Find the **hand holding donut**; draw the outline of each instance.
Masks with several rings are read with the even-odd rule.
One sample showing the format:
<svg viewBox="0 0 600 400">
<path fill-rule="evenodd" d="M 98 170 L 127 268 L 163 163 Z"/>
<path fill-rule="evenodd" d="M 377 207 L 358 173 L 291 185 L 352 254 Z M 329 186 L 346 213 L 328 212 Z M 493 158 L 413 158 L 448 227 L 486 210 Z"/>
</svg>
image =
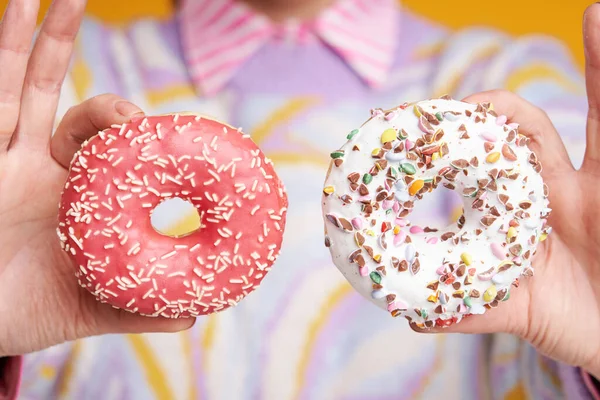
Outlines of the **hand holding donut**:
<svg viewBox="0 0 600 400">
<path fill-rule="evenodd" d="M 554 359 L 581 367 L 600 379 L 600 247 L 599 211 L 600 195 L 597 184 L 600 168 L 600 5 L 594 4 L 587 11 L 584 18 L 584 32 L 586 55 L 586 78 L 589 108 L 587 126 L 587 149 L 581 170 L 574 170 L 559 135 L 546 114 L 541 110 L 512 94 L 505 92 L 490 92 L 478 94 L 465 99 L 469 102 L 491 101 L 499 112 L 520 123 L 519 131 L 531 138 L 530 147 L 538 156 L 543 166 L 542 176 L 549 187 L 549 198 L 552 211 L 549 221 L 554 230 L 547 240 L 541 243 L 533 262 L 536 268 L 534 278 L 522 280 L 519 288 L 512 291 L 511 300 L 483 315 L 471 317 L 445 331 L 452 332 L 477 333 L 508 332 L 519 336 L 528 341 L 542 353 Z"/>
<path fill-rule="evenodd" d="M 25 353 L 77 338 L 106 333 L 161 331 L 176 331 L 189 328 L 193 323 L 193 319 L 169 320 L 161 318 L 148 318 L 111 308 L 98 302 L 76 283 L 72 262 L 61 249 L 56 236 L 57 210 L 71 159 L 83 141 L 114 124 L 126 123 L 141 110 L 111 94 L 91 99 L 69 111 L 52 138 L 52 130 L 61 86 L 67 70 L 72 48 L 84 11 L 85 0 L 55 0 L 50 9 L 31 54 L 29 50 L 34 33 L 39 5 L 38 0 L 12 0 L 8 7 L 0 29 L 0 357 Z"/>
<path fill-rule="evenodd" d="M 586 156 L 582 169 L 575 170 L 558 133 L 545 113 L 516 95 L 502 91 L 479 93 L 460 102 L 445 98 L 403 105 L 391 110 L 374 109 L 366 124 L 348 133 L 346 145 L 331 153 L 332 160 L 323 191 L 323 212 L 325 224 L 325 245 L 329 247 L 335 264 L 359 292 L 395 317 L 405 317 L 417 332 L 512 333 L 532 343 L 540 352 L 560 361 L 579 366 L 600 378 L 600 257 L 598 224 L 600 196 L 596 183 L 600 159 L 600 7 L 594 5 L 587 11 L 585 23 L 589 112 Z M 417 226 L 410 219 L 417 202 L 439 186 L 455 191 L 462 197 L 464 213 L 455 224 L 445 228 Z"/>
</svg>

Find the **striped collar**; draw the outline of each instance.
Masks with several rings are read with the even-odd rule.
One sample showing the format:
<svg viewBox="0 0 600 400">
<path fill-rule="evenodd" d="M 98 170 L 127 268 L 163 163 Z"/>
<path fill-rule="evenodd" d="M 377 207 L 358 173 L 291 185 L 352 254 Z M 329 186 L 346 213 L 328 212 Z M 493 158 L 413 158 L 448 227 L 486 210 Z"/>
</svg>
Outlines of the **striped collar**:
<svg viewBox="0 0 600 400">
<path fill-rule="evenodd" d="M 216 94 L 229 82 L 244 63 L 271 40 L 291 40 L 302 43 L 315 39 L 321 40 L 342 58 L 366 84 L 372 87 L 379 87 L 385 82 L 392 64 L 397 38 L 397 0 L 339 0 L 313 20 L 302 22 L 290 21 L 277 26 L 265 16 L 255 12 L 242 2 L 234 0 L 183 0 L 179 12 L 180 31 L 184 55 L 191 78 L 198 91 L 206 95 Z"/>
</svg>

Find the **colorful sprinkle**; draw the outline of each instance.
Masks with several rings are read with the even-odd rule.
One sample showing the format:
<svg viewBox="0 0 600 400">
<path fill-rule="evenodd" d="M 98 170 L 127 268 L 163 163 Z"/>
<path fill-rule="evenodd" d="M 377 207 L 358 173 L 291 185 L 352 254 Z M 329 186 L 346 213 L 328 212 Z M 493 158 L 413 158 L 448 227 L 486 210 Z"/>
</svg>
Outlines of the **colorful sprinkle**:
<svg viewBox="0 0 600 400">
<path fill-rule="evenodd" d="M 491 163 L 495 163 L 500 159 L 501 153 L 499 152 L 492 152 L 494 153 L 490 153 L 486 158 L 486 162 Z"/>
<path fill-rule="evenodd" d="M 507 240 L 510 242 L 513 238 L 517 236 L 517 231 L 515 227 L 510 227 L 507 232 Z"/>
<path fill-rule="evenodd" d="M 413 108 L 413 111 L 416 117 L 419 118 L 422 116 L 422 115 L 418 107 L 418 106 L 415 105 Z"/>
<path fill-rule="evenodd" d="M 357 129 L 352 130 L 347 136 L 347 139 L 350 140 L 359 133 L 359 130 Z"/>
<path fill-rule="evenodd" d="M 359 230 L 362 229 L 363 225 L 363 219 L 359 217 L 356 217 L 352 219 L 351 222 L 355 229 Z"/>
<path fill-rule="evenodd" d="M 397 132 L 393 129 L 388 129 L 384 131 L 381 137 L 381 142 L 385 144 L 385 143 L 392 142 L 396 139 Z"/>
<path fill-rule="evenodd" d="M 343 157 L 345 153 L 341 150 L 333 152 L 330 155 L 332 159 L 337 159 Z"/>
<path fill-rule="evenodd" d="M 497 290 L 495 285 L 493 285 L 490 287 L 484 292 L 483 299 L 486 302 L 490 302 L 495 299 L 495 298 L 497 294 Z"/>
<path fill-rule="evenodd" d="M 478 279 L 482 281 L 488 281 L 492 279 L 492 278 L 495 274 L 494 268 L 493 267 L 488 270 L 477 274 Z"/>
<path fill-rule="evenodd" d="M 504 260 L 506 256 L 506 253 L 502 246 L 496 243 L 492 243 L 491 246 L 491 250 L 494 256 L 501 260 Z"/>
<path fill-rule="evenodd" d="M 392 151 L 388 151 L 385 155 L 386 160 L 387 160 L 391 162 L 400 162 L 406 160 L 404 153 L 396 153 Z"/>
<path fill-rule="evenodd" d="M 428 239 L 427 239 L 426 243 L 431 244 L 437 244 L 439 240 L 438 237 L 432 237 Z"/>
<path fill-rule="evenodd" d="M 419 234 L 424 232 L 423 228 L 419 227 L 421 226 L 411 226 L 409 231 L 413 234 Z"/>
<path fill-rule="evenodd" d="M 374 271 L 370 273 L 370 279 L 376 284 L 380 284 L 382 280 L 382 278 L 380 274 L 376 271 Z"/>
<path fill-rule="evenodd" d="M 404 163 L 400 165 L 400 166 L 403 172 L 408 175 L 413 175 L 416 173 L 416 169 L 412 164 L 408 163 Z"/>
<path fill-rule="evenodd" d="M 326 186 L 323 190 L 323 192 L 327 195 L 333 194 L 334 192 L 334 187 L 332 186 Z"/>
<path fill-rule="evenodd" d="M 435 116 L 439 121 L 443 121 L 443 114 L 442 116 L 441 112 L 437 112 L 435 115 Z"/>
<path fill-rule="evenodd" d="M 364 174 L 363 179 L 362 179 L 365 184 L 369 184 L 373 179 L 373 177 L 372 175 L 367 173 L 368 174 Z"/>
<path fill-rule="evenodd" d="M 497 138 L 493 133 L 486 131 L 480 133 L 481 138 L 489 142 L 496 142 L 497 140 Z"/>
<path fill-rule="evenodd" d="M 404 219 L 400 218 L 396 218 L 395 223 L 397 225 L 401 227 L 404 227 L 408 225 L 408 221 Z"/>
<path fill-rule="evenodd" d="M 398 114 L 394 111 L 389 111 L 391 112 L 386 113 L 384 117 L 384 118 L 386 121 L 390 121 L 394 119 L 397 115 Z"/>
<path fill-rule="evenodd" d="M 466 264 L 464 265 L 470 266 L 472 262 L 472 256 L 468 253 L 462 253 L 461 256 L 461 260 Z"/>
<path fill-rule="evenodd" d="M 472 307 L 472 301 L 470 297 L 466 296 L 463 300 L 464 304 L 468 307 Z"/>
<path fill-rule="evenodd" d="M 424 186 L 424 181 L 420 179 L 419 180 L 415 180 L 411 185 L 409 189 L 409 194 L 412 196 L 416 195 Z"/>
</svg>

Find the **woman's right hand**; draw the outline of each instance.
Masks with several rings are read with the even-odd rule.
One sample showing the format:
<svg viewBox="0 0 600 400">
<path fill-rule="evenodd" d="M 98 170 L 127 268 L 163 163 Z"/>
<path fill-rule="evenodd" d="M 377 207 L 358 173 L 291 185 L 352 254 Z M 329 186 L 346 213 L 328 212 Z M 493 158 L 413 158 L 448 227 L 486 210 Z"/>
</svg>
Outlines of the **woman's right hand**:
<svg viewBox="0 0 600 400">
<path fill-rule="evenodd" d="M 106 333 L 171 332 L 189 328 L 195 323 L 193 319 L 175 320 L 141 317 L 99 303 L 77 284 L 72 263 L 60 247 L 56 233 L 58 207 L 61 191 L 66 180 L 70 160 L 83 141 L 113 124 L 125 123 L 142 110 L 114 95 L 103 95 L 89 100 L 68 111 L 53 137 L 52 133 L 61 87 L 68 68 L 74 41 L 84 14 L 85 0 L 55 0 L 48 13 L 31 52 L 39 4 L 39 0 L 11 0 L 0 25 L 0 357 L 21 354 L 45 348 L 69 340 Z"/>
</svg>

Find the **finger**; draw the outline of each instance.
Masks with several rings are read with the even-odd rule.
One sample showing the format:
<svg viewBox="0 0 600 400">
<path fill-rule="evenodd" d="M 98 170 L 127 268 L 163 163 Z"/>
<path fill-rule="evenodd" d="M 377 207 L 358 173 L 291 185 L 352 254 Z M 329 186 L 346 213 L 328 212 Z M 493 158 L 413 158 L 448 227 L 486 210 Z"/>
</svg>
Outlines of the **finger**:
<svg viewBox="0 0 600 400">
<path fill-rule="evenodd" d="M 122 310 L 118 310 L 106 305 L 101 305 L 103 310 L 98 317 L 98 331 L 94 334 L 129 333 L 143 333 L 164 332 L 166 333 L 177 332 L 189 329 L 195 324 L 196 318 L 187 318 L 171 319 L 160 317 L 147 317 L 132 313 Z"/>
<path fill-rule="evenodd" d="M 476 94 L 463 99 L 470 103 L 492 102 L 496 112 L 507 117 L 510 122 L 519 123 L 519 132 L 530 139 L 530 149 L 535 152 L 543 167 L 545 178 L 551 177 L 556 174 L 574 170 L 565 147 L 557 131 L 548 116 L 544 111 L 528 102 L 519 96 L 508 91 L 494 90 Z"/>
<path fill-rule="evenodd" d="M 61 88 L 70 60 L 74 41 L 84 14 L 85 0 L 55 0 L 52 5 L 43 24 L 30 58 L 26 75 L 16 136 L 10 146 L 25 145 L 30 148 L 47 148 L 49 143 Z"/>
<path fill-rule="evenodd" d="M 7 7 L 0 26 L 0 153 L 7 149 L 18 120 L 20 101 L 23 84 L 32 41 L 36 25 L 36 21 L 40 2 L 36 0 L 12 0 Z"/>
<path fill-rule="evenodd" d="M 72 327 L 72 334 L 67 334 L 69 340 L 98 335 L 124 333 L 176 332 L 191 328 L 195 323 L 195 318 L 188 318 L 172 319 L 161 317 L 148 317 L 133 313 L 123 310 L 114 308 L 110 305 L 99 302 L 84 289 L 79 288 L 79 296 L 80 304 L 77 312 L 79 317 L 75 319 L 75 326 Z"/>
<path fill-rule="evenodd" d="M 466 315 L 460 322 L 447 327 L 436 327 L 429 329 L 424 329 L 417 326 L 413 323 L 409 324 L 415 332 L 424 333 L 459 333 L 476 334 L 499 333 L 506 333 L 515 334 L 521 336 L 526 329 L 528 314 L 529 294 L 525 287 L 511 288 L 510 293 L 510 299 L 501 303 L 495 308 L 487 310 L 483 315 Z"/>
<path fill-rule="evenodd" d="M 80 148 L 82 143 L 113 124 L 121 124 L 129 122 L 134 116 L 143 115 L 142 109 L 114 94 L 105 94 L 90 99 L 68 110 L 59 125 L 51 141 L 51 154 L 63 167 L 68 168 L 73 156 Z"/>
<path fill-rule="evenodd" d="M 586 85 L 589 109 L 588 113 L 587 134 L 587 143 L 584 161 L 582 168 L 588 168 L 591 164 L 596 170 L 600 159 L 600 4 L 594 4 L 587 9 L 584 16 L 583 28 L 584 36 L 584 46 L 586 62 L 585 66 L 586 78 Z"/>
</svg>

